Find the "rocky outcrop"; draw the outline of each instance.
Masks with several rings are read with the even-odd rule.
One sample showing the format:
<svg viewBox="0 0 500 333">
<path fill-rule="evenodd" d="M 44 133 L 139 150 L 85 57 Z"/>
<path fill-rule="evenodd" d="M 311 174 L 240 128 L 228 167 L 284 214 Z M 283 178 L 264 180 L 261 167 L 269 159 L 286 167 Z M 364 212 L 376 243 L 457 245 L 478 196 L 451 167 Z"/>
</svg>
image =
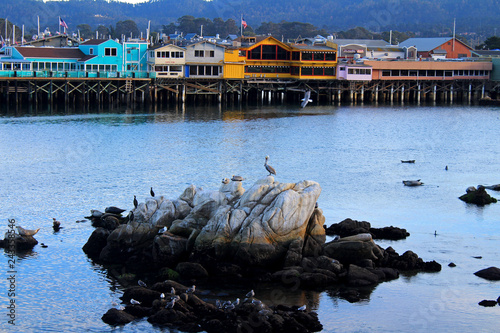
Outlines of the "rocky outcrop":
<svg viewBox="0 0 500 333">
<path fill-rule="evenodd" d="M 111 325 L 124 324 L 133 320 L 146 317 L 150 323 L 172 329 L 188 332 L 198 332 L 205 331 L 210 333 L 255 331 L 262 332 L 315 332 L 323 330 L 316 313 L 294 307 L 289 307 L 281 305 L 269 306 L 254 298 L 243 302 L 243 294 L 240 302 L 236 303 L 212 304 L 201 299 L 193 293 L 185 294 L 186 287 L 173 281 L 166 281 L 152 286 L 151 290 L 141 287 L 134 287 L 126 290 L 122 298 L 126 305 L 123 310 L 112 308 L 101 319 Z M 175 295 L 170 293 L 172 287 L 179 292 Z"/>
<path fill-rule="evenodd" d="M 500 280 L 500 269 L 496 267 L 488 267 L 490 268 L 483 269 L 474 273 L 476 276 L 489 280 L 496 281 Z"/>
<path fill-rule="evenodd" d="M 343 221 L 339 223 L 333 224 L 328 227 L 325 227 L 325 231 L 327 235 L 336 235 L 341 237 L 345 237 L 359 234 L 364 233 L 370 233 L 373 239 L 382 239 L 397 240 L 404 239 L 410 236 L 406 229 L 390 226 L 391 227 L 375 228 L 371 227 L 370 223 L 365 221 L 359 221 L 353 220 L 348 218 Z"/>
<path fill-rule="evenodd" d="M 18 251 L 28 251 L 32 249 L 39 243 L 33 236 L 29 235 L 20 235 L 17 233 L 10 233 L 6 232 L 3 240 L 0 240 L 0 248 L 4 248 L 15 252 Z"/>
<path fill-rule="evenodd" d="M 489 204 L 498 202 L 496 198 L 490 196 L 486 191 L 485 187 L 483 186 L 478 186 L 478 188 L 476 189 L 472 187 L 467 189 L 467 193 L 459 197 L 459 199 L 467 203 L 470 203 L 475 204 L 479 206 L 483 206 Z"/>
<path fill-rule="evenodd" d="M 382 259 L 384 255 L 383 250 L 374 243 L 370 234 L 366 233 L 356 235 L 343 238 L 324 244 L 324 254 L 345 264 L 356 263 L 362 260 L 367 259 L 375 261 Z"/>
</svg>

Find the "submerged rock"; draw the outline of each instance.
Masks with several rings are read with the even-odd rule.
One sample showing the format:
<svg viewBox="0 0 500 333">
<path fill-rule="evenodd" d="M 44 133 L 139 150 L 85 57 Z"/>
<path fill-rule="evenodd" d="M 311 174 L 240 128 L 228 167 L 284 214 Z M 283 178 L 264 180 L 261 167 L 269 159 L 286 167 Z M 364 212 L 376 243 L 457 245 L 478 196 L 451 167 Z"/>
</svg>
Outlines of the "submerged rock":
<svg viewBox="0 0 500 333">
<path fill-rule="evenodd" d="M 494 267 L 488 267 L 490 268 L 483 269 L 474 273 L 474 275 L 475 275 L 482 278 L 495 281 L 500 280 L 500 268 Z"/>
</svg>

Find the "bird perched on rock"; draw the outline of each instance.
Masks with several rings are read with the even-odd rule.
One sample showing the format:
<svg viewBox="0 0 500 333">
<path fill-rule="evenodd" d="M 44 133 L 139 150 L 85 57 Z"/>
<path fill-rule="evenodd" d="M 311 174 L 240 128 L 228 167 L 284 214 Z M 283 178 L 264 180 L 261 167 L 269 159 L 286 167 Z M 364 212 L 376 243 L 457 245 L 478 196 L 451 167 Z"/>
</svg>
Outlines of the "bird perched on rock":
<svg viewBox="0 0 500 333">
<path fill-rule="evenodd" d="M 133 203 L 135 208 L 139 207 L 138 206 L 138 202 L 136 198 L 136 195 L 134 195 L 134 198 Z"/>
<path fill-rule="evenodd" d="M 232 176 L 231 180 L 234 181 L 242 181 L 245 179 L 241 176 L 237 175 L 232 175 Z"/>
<path fill-rule="evenodd" d="M 223 178 L 222 181 L 223 184 L 228 184 L 230 180 L 227 178 Z"/>
<path fill-rule="evenodd" d="M 59 231 L 62 227 L 60 225 L 61 223 L 60 222 L 55 219 L 57 218 L 52 218 L 53 220 L 53 229 L 55 232 Z"/>
<path fill-rule="evenodd" d="M 301 311 L 305 311 L 307 307 L 305 306 L 307 305 L 304 305 L 300 307 L 296 310 Z"/>
<path fill-rule="evenodd" d="M 176 291 L 174 287 L 171 287 L 171 289 L 170 293 L 173 295 L 175 295 Z"/>
<path fill-rule="evenodd" d="M 175 306 L 175 302 L 178 300 L 174 298 L 172 299 L 171 300 L 171 301 L 167 303 L 165 307 L 166 309 L 170 309 L 174 307 Z"/>
<path fill-rule="evenodd" d="M 165 298 L 165 294 L 163 293 L 161 293 L 160 296 L 161 299 L 164 299 Z"/>
<path fill-rule="evenodd" d="M 247 299 L 248 298 L 251 298 L 255 296 L 254 290 L 252 290 L 246 294 Z"/>
<path fill-rule="evenodd" d="M 138 280 L 138 285 L 142 287 L 147 288 L 147 284 L 141 280 Z"/>
<path fill-rule="evenodd" d="M 240 300 L 238 297 L 233 304 L 236 306 L 238 306 L 240 304 Z"/>
<path fill-rule="evenodd" d="M 194 284 L 193 286 L 187 289 L 186 292 L 187 293 L 194 293 L 196 288 L 196 287 Z"/>
<path fill-rule="evenodd" d="M 135 305 L 139 305 L 142 303 L 134 299 L 132 299 L 131 298 L 130 303 Z"/>
<path fill-rule="evenodd" d="M 265 163 L 264 165 L 266 169 L 269 173 L 270 176 L 271 174 L 276 175 L 276 173 L 275 169 L 271 166 L 267 164 L 267 162 L 269 158 L 269 156 L 266 156 L 265 159 Z"/>
<path fill-rule="evenodd" d="M 154 193 L 152 186 L 150 189 L 150 193 L 152 197 L 155 197 L 155 191 Z"/>
</svg>

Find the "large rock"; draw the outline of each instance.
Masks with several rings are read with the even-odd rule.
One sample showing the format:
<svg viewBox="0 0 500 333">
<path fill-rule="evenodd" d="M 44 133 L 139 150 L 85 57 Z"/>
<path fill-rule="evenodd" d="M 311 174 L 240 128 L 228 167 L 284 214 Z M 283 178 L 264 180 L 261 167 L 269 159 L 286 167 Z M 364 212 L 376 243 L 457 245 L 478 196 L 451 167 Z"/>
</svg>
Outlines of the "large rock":
<svg viewBox="0 0 500 333">
<path fill-rule="evenodd" d="M 245 192 L 235 206 L 221 205 L 213 215 L 196 239 L 194 251 L 201 254 L 207 252 L 214 253 L 216 257 L 230 259 L 241 264 L 260 265 L 271 265 L 277 262 L 282 262 L 292 242 L 306 238 L 309 224 L 321 224 L 325 220 L 318 216 L 311 221 L 317 199 L 320 195 L 321 189 L 318 183 L 310 181 L 304 181 L 295 184 L 275 182 L 273 177 L 269 176 L 254 184 L 250 189 Z M 314 237 L 319 237 L 325 232 L 312 225 L 309 230 L 314 232 Z"/>
<path fill-rule="evenodd" d="M 115 308 L 111 308 L 102 316 L 102 320 L 107 324 L 112 325 L 123 325 L 128 323 L 134 320 L 136 318 L 135 317 L 122 310 L 119 310 Z"/>
<path fill-rule="evenodd" d="M 3 240 L 0 240 L 0 247 L 8 250 L 19 251 L 27 251 L 32 250 L 34 246 L 38 244 L 38 241 L 32 236 L 22 235 L 22 236 L 17 233 L 10 233 L 6 232 Z M 14 245 L 13 250 L 10 246 Z"/>
<path fill-rule="evenodd" d="M 83 251 L 91 258 L 98 258 L 102 250 L 107 244 L 107 239 L 110 234 L 110 231 L 104 228 L 100 227 L 95 229 L 89 238 L 87 242 L 83 247 Z"/>
<path fill-rule="evenodd" d="M 492 197 L 486 192 L 485 187 L 481 186 L 480 186 L 475 190 L 467 191 L 467 193 L 459 197 L 459 199 L 467 203 L 471 203 L 475 204 L 479 206 L 484 206 L 484 205 L 497 202 L 496 198 Z"/>
<path fill-rule="evenodd" d="M 343 238 L 325 244 L 323 250 L 326 256 L 336 259 L 344 264 L 356 263 L 362 260 L 367 259 L 375 261 L 382 259 L 384 255 L 382 250 L 374 243 L 370 234 L 360 234 Z"/>
<path fill-rule="evenodd" d="M 495 281 L 500 280 L 500 269 L 496 267 L 488 267 L 490 268 L 483 269 L 474 273 L 477 276 L 488 280 L 492 280 Z"/>
<path fill-rule="evenodd" d="M 206 269 L 201 265 L 199 263 L 183 262 L 182 262 L 177 265 L 175 270 L 180 274 L 181 278 L 186 279 L 193 279 L 204 278 L 208 277 L 208 273 Z"/>
<path fill-rule="evenodd" d="M 174 265 L 178 262 L 185 259 L 189 256 L 187 249 L 187 245 L 188 239 L 180 236 L 174 235 L 168 232 L 164 232 L 163 234 L 155 236 L 153 243 L 153 260 L 157 263 L 163 266 L 170 266 Z"/>
<path fill-rule="evenodd" d="M 107 244 L 100 253 L 100 260 L 108 262 L 123 262 L 134 254 L 141 252 L 147 248 L 151 248 L 154 238 L 158 233 L 158 228 L 150 224 L 146 223 L 129 222 L 125 225 L 121 225 L 110 234 L 107 239 Z"/>
</svg>

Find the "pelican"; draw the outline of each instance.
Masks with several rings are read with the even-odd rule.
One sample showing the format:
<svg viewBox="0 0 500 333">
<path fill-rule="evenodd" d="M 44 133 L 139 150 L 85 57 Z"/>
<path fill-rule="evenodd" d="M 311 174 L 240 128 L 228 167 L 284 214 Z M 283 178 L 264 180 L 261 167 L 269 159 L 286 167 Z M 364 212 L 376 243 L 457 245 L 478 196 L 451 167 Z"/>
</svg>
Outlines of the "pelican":
<svg viewBox="0 0 500 333">
<path fill-rule="evenodd" d="M 194 293 L 196 288 L 196 287 L 194 284 L 193 286 L 187 289 L 186 293 Z"/>
<path fill-rule="evenodd" d="M 237 175 L 232 175 L 232 176 L 231 180 L 234 181 L 242 181 L 245 179 L 241 176 Z"/>
<path fill-rule="evenodd" d="M 269 156 L 266 156 L 265 159 L 265 163 L 264 165 L 266 169 L 269 173 L 269 175 L 273 174 L 276 175 L 276 173 L 275 169 L 271 166 L 267 164 L 267 162 L 269 158 Z"/>
<path fill-rule="evenodd" d="M 245 295 L 247 298 L 251 298 L 255 296 L 254 290 L 252 290 Z"/>
<path fill-rule="evenodd" d="M 300 307 L 296 310 L 301 311 L 305 311 L 307 307 L 305 306 L 307 305 L 304 305 Z"/>
<path fill-rule="evenodd" d="M 151 186 L 150 193 L 152 197 L 155 197 L 155 194 L 152 187 Z"/>
<path fill-rule="evenodd" d="M 223 178 L 222 181 L 223 184 L 228 184 L 230 180 L 227 178 Z"/>
<path fill-rule="evenodd" d="M 305 93 L 304 98 L 300 100 L 302 101 L 301 106 L 303 108 L 310 102 L 312 102 L 312 99 L 310 99 L 311 91 L 309 90 L 308 89 Z"/>
<path fill-rule="evenodd" d="M 33 236 L 41 229 L 39 228 L 35 230 L 31 230 L 25 229 L 19 226 L 17 226 L 18 234 L 21 236 Z"/>
<path fill-rule="evenodd" d="M 145 288 L 147 287 L 147 284 L 141 280 L 138 280 L 138 285 Z"/>
<path fill-rule="evenodd" d="M 135 305 L 139 305 L 142 303 L 134 299 L 132 299 L 131 298 L 130 303 Z"/>
<path fill-rule="evenodd" d="M 134 198 L 133 203 L 135 208 L 139 207 L 138 206 L 138 202 L 135 195 L 134 194 Z"/>
</svg>

